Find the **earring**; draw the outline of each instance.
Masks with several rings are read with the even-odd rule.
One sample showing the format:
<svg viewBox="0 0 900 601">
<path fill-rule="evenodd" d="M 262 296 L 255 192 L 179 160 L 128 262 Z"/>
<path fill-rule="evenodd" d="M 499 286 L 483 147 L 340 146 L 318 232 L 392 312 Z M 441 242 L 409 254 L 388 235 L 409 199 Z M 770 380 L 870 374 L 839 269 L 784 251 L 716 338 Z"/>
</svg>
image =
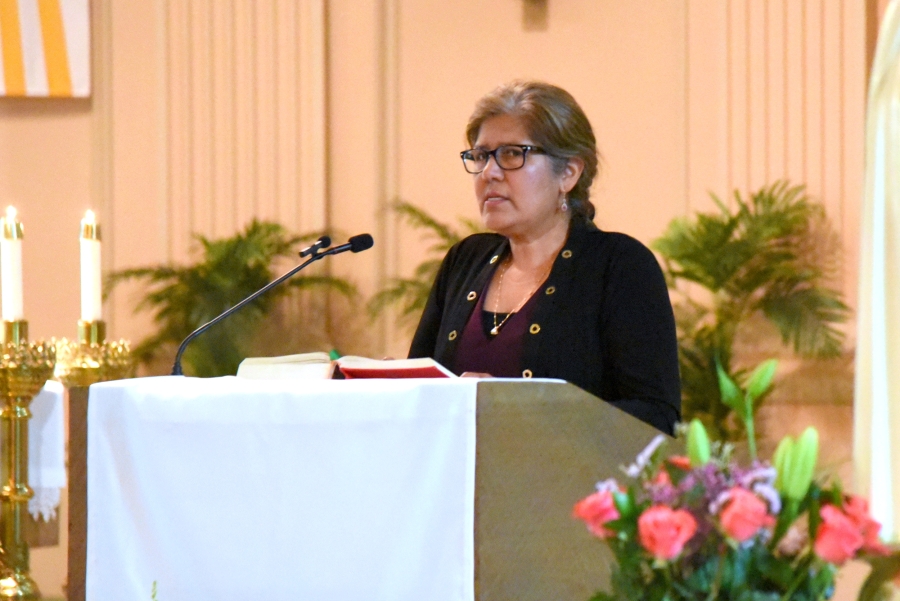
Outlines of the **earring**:
<svg viewBox="0 0 900 601">
<path fill-rule="evenodd" d="M 562 212 L 566 212 L 568 210 L 568 206 L 566 197 L 563 197 L 562 204 L 561 202 L 560 209 Z"/>
</svg>

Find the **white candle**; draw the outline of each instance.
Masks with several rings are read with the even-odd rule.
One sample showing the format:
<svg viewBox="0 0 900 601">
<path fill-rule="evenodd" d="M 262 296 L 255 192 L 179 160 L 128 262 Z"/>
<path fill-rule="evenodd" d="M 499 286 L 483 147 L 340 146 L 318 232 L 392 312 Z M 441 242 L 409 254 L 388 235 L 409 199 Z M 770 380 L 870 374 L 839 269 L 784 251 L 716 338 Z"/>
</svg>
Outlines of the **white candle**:
<svg viewBox="0 0 900 601">
<path fill-rule="evenodd" d="M 102 304 L 101 285 L 100 230 L 92 210 L 87 210 L 81 222 L 80 254 L 81 262 L 81 320 L 88 322 L 100 321 Z"/>
<path fill-rule="evenodd" d="M 2 237 L 0 237 L 0 287 L 2 291 L 2 321 L 18 321 L 24 319 L 23 300 L 22 253 L 23 226 L 17 219 L 16 209 L 10 205 L 6 210 L 6 216 L 0 219 L 0 226 L 2 226 Z"/>
</svg>

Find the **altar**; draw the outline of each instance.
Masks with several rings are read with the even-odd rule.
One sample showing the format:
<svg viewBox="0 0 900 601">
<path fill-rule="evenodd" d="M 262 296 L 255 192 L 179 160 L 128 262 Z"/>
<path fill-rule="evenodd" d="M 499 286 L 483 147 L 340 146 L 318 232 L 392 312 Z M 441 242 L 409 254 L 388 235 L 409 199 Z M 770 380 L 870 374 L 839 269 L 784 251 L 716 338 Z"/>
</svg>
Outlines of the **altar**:
<svg viewBox="0 0 900 601">
<path fill-rule="evenodd" d="M 72 395 L 71 426 L 87 432 L 70 432 L 71 497 L 70 599 L 109 600 L 150 599 L 152 589 L 164 601 L 194 601 L 198 599 L 355 599 L 472 601 L 476 599 L 586 599 L 606 578 L 604 549 L 571 516 L 572 504 L 590 491 L 594 481 L 617 473 L 657 432 L 574 386 L 561 382 L 485 380 L 273 381 L 162 377 L 103 383 Z"/>
</svg>

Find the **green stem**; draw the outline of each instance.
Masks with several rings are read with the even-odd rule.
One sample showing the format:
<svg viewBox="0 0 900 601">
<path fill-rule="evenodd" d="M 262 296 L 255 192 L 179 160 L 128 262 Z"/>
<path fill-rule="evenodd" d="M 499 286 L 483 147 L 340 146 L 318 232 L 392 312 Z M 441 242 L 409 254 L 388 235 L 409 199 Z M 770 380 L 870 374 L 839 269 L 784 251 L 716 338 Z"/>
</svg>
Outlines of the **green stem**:
<svg viewBox="0 0 900 601">
<path fill-rule="evenodd" d="M 782 597 L 780 601 L 790 601 L 791 597 L 800 584 L 807 575 L 808 566 L 811 561 L 811 557 L 808 557 L 799 564 L 795 574 L 797 574 L 791 585 Z"/>
<path fill-rule="evenodd" d="M 720 589 L 724 571 L 724 563 L 725 565 L 724 557 L 719 557 L 717 565 L 716 575 L 710 590 L 708 601 L 715 601 L 718 595 Z"/>
<path fill-rule="evenodd" d="M 670 594 L 674 589 L 672 576 L 671 571 L 671 563 L 667 563 L 663 573 L 665 578 L 667 591 L 665 597 L 667 599 L 674 598 Z"/>
<path fill-rule="evenodd" d="M 748 406 L 748 413 L 745 417 L 745 423 L 748 440 L 748 450 L 750 455 L 751 461 L 756 461 L 757 457 L 757 452 L 755 434 L 754 418 L 752 412 L 752 408 Z"/>
</svg>

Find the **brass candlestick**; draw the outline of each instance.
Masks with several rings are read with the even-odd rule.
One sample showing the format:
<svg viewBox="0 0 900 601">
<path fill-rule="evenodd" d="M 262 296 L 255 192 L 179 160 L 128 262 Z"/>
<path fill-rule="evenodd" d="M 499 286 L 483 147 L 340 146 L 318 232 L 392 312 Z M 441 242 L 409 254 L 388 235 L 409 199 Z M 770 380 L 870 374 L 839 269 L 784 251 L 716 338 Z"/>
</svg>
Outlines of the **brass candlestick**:
<svg viewBox="0 0 900 601">
<path fill-rule="evenodd" d="M 42 342 L 30 343 L 26 341 L 27 321 L 3 322 L 2 358 L 0 356 L 0 400 L 3 404 L 0 414 L 4 456 L 0 462 L 0 480 L 3 484 L 0 494 L 0 507 L 2 554 L 0 558 L 0 599 L 40 599 L 40 594 L 37 585 L 29 574 L 29 550 L 24 538 L 23 525 L 28 502 L 34 493 L 28 484 L 28 421 L 31 417 L 30 403 L 53 373 L 55 361 L 55 347 Z"/>
<path fill-rule="evenodd" d="M 67 387 L 86 386 L 100 382 L 134 377 L 136 366 L 127 341 L 107 342 L 105 321 L 78 321 L 78 338 L 75 342 L 64 339 L 56 342 L 57 359 L 55 377 Z"/>
</svg>

